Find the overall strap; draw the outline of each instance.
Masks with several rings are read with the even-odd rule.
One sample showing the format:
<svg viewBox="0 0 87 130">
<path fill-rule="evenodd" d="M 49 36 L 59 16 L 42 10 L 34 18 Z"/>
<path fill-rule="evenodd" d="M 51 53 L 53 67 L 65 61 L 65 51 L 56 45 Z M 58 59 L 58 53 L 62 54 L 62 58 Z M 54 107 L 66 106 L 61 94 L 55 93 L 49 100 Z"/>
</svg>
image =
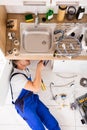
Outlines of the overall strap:
<svg viewBox="0 0 87 130">
<path fill-rule="evenodd" d="M 13 73 L 10 78 L 10 87 L 12 100 L 12 104 L 14 104 L 14 100 L 12 87 L 11 82 L 12 77 L 18 74 L 22 74 L 23 75 L 28 79 L 28 77 L 23 73 Z"/>
</svg>

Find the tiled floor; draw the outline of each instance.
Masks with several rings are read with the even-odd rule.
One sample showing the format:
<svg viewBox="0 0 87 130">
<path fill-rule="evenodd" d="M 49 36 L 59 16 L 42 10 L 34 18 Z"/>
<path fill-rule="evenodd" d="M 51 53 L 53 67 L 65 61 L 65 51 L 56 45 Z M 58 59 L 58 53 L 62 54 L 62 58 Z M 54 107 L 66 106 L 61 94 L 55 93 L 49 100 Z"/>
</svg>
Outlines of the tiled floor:
<svg viewBox="0 0 87 130">
<path fill-rule="evenodd" d="M 44 71 L 43 70 L 42 76 L 46 85 L 46 90 L 42 91 L 42 90 L 38 93 L 42 101 L 47 105 L 54 116 L 55 116 L 59 123 L 61 127 L 61 130 L 87 130 L 87 125 L 82 125 L 80 119 L 81 121 L 81 116 L 78 110 L 71 110 L 70 106 L 70 102 L 71 104 L 74 100 L 76 96 L 77 97 L 84 94 L 85 93 L 87 93 L 87 88 L 82 87 L 79 83 L 80 79 L 83 77 L 87 77 L 87 75 L 81 74 L 77 74 L 77 76 L 70 78 L 62 78 L 55 73 L 51 72 L 49 68 L 48 70 Z M 30 130 L 30 129 L 26 123 L 24 121 L 16 112 L 13 105 L 11 105 L 11 99 L 10 92 L 8 92 L 8 94 L 5 105 L 1 107 L 0 108 L 0 130 L 8 130 L 6 129 L 13 130 Z M 63 85 L 68 83 L 72 81 L 74 80 L 73 85 L 70 84 L 65 86 L 66 87 L 52 87 L 52 91 L 54 95 L 57 95 L 57 100 L 53 100 L 52 97 L 52 95 L 50 89 L 50 83 L 53 82 L 54 82 L 55 85 Z M 76 74 L 61 74 L 61 75 L 66 77 L 70 77 Z M 67 95 L 65 100 L 64 101 L 61 97 L 61 94 L 65 94 Z M 46 72 L 46 76 L 45 74 Z M 50 78 L 47 78 L 48 77 Z"/>
</svg>

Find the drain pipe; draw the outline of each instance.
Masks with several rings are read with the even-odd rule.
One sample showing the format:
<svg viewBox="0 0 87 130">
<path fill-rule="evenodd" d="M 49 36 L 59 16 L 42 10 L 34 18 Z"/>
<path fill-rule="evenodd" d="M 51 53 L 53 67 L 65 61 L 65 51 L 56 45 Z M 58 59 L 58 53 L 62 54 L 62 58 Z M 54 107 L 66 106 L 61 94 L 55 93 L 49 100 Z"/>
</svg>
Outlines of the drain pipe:
<svg viewBox="0 0 87 130">
<path fill-rule="evenodd" d="M 54 85 L 54 83 L 52 81 L 50 84 L 50 90 L 52 97 L 53 100 L 56 100 L 57 99 L 57 95 L 54 95 L 52 89 L 52 88 Z"/>
</svg>

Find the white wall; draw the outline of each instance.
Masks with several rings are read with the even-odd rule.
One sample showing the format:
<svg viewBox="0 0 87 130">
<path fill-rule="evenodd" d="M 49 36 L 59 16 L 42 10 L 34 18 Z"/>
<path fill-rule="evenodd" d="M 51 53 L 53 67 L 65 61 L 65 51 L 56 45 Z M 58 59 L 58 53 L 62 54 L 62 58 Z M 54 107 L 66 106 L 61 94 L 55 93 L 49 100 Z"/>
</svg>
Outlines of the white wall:
<svg viewBox="0 0 87 130">
<path fill-rule="evenodd" d="M 4 68 L 1 75 L 0 76 L 0 105 L 3 105 L 5 101 L 9 88 L 9 78 L 12 67 L 11 63 L 8 61 L 6 61 L 5 65 L 3 65 Z"/>
</svg>

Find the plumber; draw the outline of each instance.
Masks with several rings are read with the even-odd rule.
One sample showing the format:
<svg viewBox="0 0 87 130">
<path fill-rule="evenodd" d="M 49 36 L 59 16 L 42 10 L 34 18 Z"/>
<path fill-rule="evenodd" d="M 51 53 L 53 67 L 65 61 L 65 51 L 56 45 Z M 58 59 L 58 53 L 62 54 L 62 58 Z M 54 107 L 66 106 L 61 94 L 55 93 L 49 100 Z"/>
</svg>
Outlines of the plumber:
<svg viewBox="0 0 87 130">
<path fill-rule="evenodd" d="M 48 108 L 40 101 L 39 96 L 35 93 L 39 91 L 41 84 L 41 70 L 43 69 L 44 65 L 43 66 L 43 61 L 41 61 L 37 64 L 35 76 L 34 80 L 32 81 L 30 72 L 29 70 L 30 60 L 14 60 L 12 61 L 13 67 L 13 72 L 11 74 L 10 81 L 11 87 L 12 99 L 14 100 L 14 104 L 18 114 L 26 121 L 32 130 L 45 130 L 45 126 L 48 130 L 60 130 L 60 129 L 59 125 L 57 121 L 50 112 Z"/>
</svg>

